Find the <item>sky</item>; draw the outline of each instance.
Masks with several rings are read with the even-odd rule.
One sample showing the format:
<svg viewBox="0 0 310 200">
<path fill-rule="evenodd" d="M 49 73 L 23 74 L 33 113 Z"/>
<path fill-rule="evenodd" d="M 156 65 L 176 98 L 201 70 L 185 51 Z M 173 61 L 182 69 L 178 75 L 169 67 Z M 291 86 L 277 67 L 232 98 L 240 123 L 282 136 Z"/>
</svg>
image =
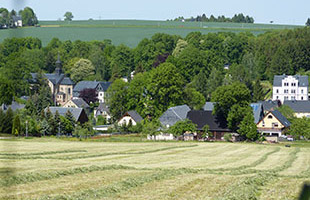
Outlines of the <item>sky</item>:
<svg viewBox="0 0 310 200">
<path fill-rule="evenodd" d="M 277 24 L 289 24 L 304 25 L 307 19 L 310 18 L 310 0 L 233 0 L 197 0 L 193 1 L 159 0 L 148 1 L 148 0 L 84 0 L 0 0 L 0 7 L 5 7 L 11 9 L 19 10 L 27 6 L 33 8 L 39 20 L 55 20 L 62 18 L 66 11 L 71 11 L 74 16 L 74 20 L 86 20 L 91 18 L 96 19 L 128 19 L 161 20 L 172 19 L 181 16 L 188 17 L 200 15 L 204 13 L 209 17 L 212 13 L 214 16 L 223 15 L 230 17 L 237 13 L 242 13 L 254 17 L 256 23 L 268 23 L 272 21 Z"/>
</svg>

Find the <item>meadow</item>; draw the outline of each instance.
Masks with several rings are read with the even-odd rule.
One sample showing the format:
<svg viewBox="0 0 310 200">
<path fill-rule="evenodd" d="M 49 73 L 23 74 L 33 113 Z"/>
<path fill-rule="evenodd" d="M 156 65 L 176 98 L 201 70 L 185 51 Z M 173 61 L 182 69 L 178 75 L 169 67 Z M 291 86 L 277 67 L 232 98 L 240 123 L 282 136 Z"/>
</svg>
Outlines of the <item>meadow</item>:
<svg viewBox="0 0 310 200">
<path fill-rule="evenodd" d="M 215 32 L 233 32 L 237 33 L 242 32 L 250 32 L 256 35 L 261 34 L 267 31 L 290 29 L 296 28 L 301 26 L 287 25 L 263 24 L 248 24 L 234 23 L 190 22 L 158 21 L 128 20 L 87 20 L 83 21 L 74 21 L 70 22 L 58 21 L 40 21 L 40 27 L 27 27 L 15 29 L 0 30 L 0 43 L 6 38 L 17 37 L 28 37 L 26 36 L 36 37 L 42 40 L 43 46 L 46 46 L 52 38 L 56 37 L 63 41 L 68 40 L 74 41 L 77 40 L 88 41 L 110 39 L 114 45 L 124 44 L 130 47 L 134 47 L 144 38 L 150 38 L 156 33 L 165 33 L 173 35 L 179 35 L 184 37 L 191 32 L 198 31 L 204 34 Z"/>
<path fill-rule="evenodd" d="M 158 142 L 132 142 L 72 141 L 48 138 L 22 139 L 0 140 L 0 199 L 240 199 L 297 199 L 303 183 L 310 179 L 310 144 L 295 144 L 289 148 L 282 145 L 271 145 L 240 143 Z"/>
</svg>

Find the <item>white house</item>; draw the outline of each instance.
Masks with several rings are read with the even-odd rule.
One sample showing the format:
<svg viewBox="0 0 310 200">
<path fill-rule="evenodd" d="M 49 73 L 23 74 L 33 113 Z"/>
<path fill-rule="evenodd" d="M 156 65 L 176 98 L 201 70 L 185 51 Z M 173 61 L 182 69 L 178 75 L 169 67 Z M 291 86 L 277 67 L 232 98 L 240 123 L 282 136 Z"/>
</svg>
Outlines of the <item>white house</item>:
<svg viewBox="0 0 310 200">
<path fill-rule="evenodd" d="M 131 123 L 134 126 L 138 124 L 136 123 L 140 123 L 143 119 L 136 111 L 129 111 L 125 113 L 120 119 L 117 124 L 120 126 L 124 125 L 128 125 L 127 126 Z"/>
<path fill-rule="evenodd" d="M 275 77 L 274 75 L 273 88 L 273 100 L 280 100 L 282 104 L 284 101 L 291 100 L 295 100 L 308 101 L 308 76 L 294 75 L 296 76 L 282 75 L 276 75 Z"/>
</svg>

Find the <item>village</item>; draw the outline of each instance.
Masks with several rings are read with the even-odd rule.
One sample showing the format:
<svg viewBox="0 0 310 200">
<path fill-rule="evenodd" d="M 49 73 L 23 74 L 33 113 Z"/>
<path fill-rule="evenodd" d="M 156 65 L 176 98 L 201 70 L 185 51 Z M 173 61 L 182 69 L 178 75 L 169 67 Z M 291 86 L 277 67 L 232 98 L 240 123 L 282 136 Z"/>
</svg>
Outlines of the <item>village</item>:
<svg viewBox="0 0 310 200">
<path fill-rule="evenodd" d="M 103 81 L 82 81 L 75 83 L 62 72 L 62 64 L 58 55 L 55 72 L 50 74 L 44 74 L 43 78 L 47 80 L 52 95 L 51 99 L 55 106 L 49 106 L 44 109 L 45 115 L 52 115 L 52 119 L 55 115 L 63 117 L 70 116 L 74 119 L 72 127 L 68 129 L 63 128 L 62 121 L 55 123 L 57 136 L 66 135 L 71 136 L 77 125 L 91 124 L 86 131 L 85 135 L 94 136 L 110 136 L 114 134 L 120 134 L 137 133 L 142 132 L 143 117 L 135 110 L 127 110 L 123 112 L 120 118 L 113 120 L 106 98 L 108 89 L 112 83 Z M 295 118 L 310 118 L 310 106 L 308 86 L 309 87 L 308 76 L 294 75 L 274 75 L 272 94 L 272 99 L 250 103 L 252 111 L 252 115 L 259 137 L 270 142 L 289 141 L 296 139 L 303 139 L 302 135 L 292 136 L 289 131 L 292 123 L 286 118 L 279 108 L 284 107 L 288 107 L 292 111 Z M 186 104 L 169 107 L 158 119 L 160 125 L 151 132 L 146 134 L 147 140 L 181 140 L 188 141 L 192 140 L 205 141 L 243 141 L 247 138 L 241 136 L 238 132 L 229 128 L 227 120 L 221 116 L 217 116 L 214 111 L 217 102 L 205 102 L 204 106 L 199 110 L 192 109 Z M 5 112 L 10 109 L 15 112 L 21 109 L 26 109 L 25 104 L 18 103 L 13 100 L 11 105 L 2 104 L 1 109 Z M 169 128 L 176 126 L 179 127 L 183 125 L 179 122 L 193 123 L 195 128 L 184 128 L 178 132 L 172 133 Z M 30 82 L 33 88 L 38 83 L 37 78 L 38 73 L 31 73 L 32 78 Z M 13 126 L 12 133 L 18 131 L 17 135 L 21 134 L 28 136 L 28 132 L 29 128 L 26 126 L 23 134 L 20 128 L 15 131 Z M 46 129 L 44 135 L 53 135 L 47 131 L 52 129 Z M 130 76 L 131 81 L 135 78 L 133 71 Z M 127 77 L 120 79 L 124 82 L 129 82 Z M 92 95 L 94 102 L 88 100 Z M 24 96 L 25 101 L 30 98 Z M 131 130 L 132 127 L 138 127 Z"/>
</svg>

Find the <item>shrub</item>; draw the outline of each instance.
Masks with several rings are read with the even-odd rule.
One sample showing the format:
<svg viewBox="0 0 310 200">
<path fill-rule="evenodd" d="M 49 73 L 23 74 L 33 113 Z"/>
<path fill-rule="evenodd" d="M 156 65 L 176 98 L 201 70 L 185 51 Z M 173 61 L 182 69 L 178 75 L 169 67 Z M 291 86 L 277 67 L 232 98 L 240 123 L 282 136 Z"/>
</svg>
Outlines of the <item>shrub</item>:
<svg viewBox="0 0 310 200">
<path fill-rule="evenodd" d="M 232 135 L 230 133 L 226 133 L 225 135 L 224 133 L 224 140 L 228 142 L 231 142 L 232 140 Z"/>
</svg>

